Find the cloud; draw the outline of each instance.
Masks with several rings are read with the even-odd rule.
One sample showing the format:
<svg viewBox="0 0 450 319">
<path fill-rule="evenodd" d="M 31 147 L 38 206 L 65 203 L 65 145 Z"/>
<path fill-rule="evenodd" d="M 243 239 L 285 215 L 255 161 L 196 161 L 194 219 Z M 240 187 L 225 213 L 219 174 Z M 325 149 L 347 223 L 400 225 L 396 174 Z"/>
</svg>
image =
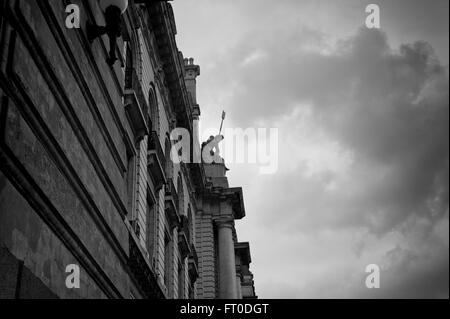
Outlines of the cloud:
<svg viewBox="0 0 450 319">
<path fill-rule="evenodd" d="M 448 66 L 441 64 L 442 57 L 448 54 L 448 30 L 440 27 L 448 23 L 448 1 L 437 1 L 423 11 L 424 1 L 381 1 L 383 31 L 356 29 L 363 22 L 364 2 L 350 1 L 337 5 L 328 1 L 281 1 L 276 7 L 264 1 L 255 11 L 255 1 L 230 2 L 200 5 L 201 21 L 217 25 L 196 40 L 192 34 L 186 44 L 204 65 L 199 83 L 199 100 L 202 104 L 203 118 L 209 121 L 225 107 L 229 116 L 225 125 L 235 127 L 278 127 L 280 132 L 279 172 L 271 176 L 261 176 L 250 165 L 230 165 L 230 183 L 244 187 L 247 216 L 237 227 L 240 239 L 251 242 L 257 292 L 261 297 L 308 298 L 433 298 L 448 297 L 449 177 L 449 93 Z M 369 291 L 364 285 L 366 264 L 378 263 L 382 271 L 382 289 Z"/>
<path fill-rule="evenodd" d="M 297 164 L 302 161 L 294 155 L 307 139 L 320 140 L 322 145 L 308 151 L 318 153 L 317 157 L 309 162 L 318 165 L 321 155 L 337 161 L 346 156 L 351 158 L 351 170 L 339 177 L 331 169 L 331 160 L 325 164 L 324 170 L 311 179 L 301 167 L 292 174 L 274 176 L 272 181 L 280 190 L 297 185 L 293 200 L 305 197 L 305 202 L 311 196 L 310 192 L 317 187 L 322 191 L 314 191 L 327 197 L 320 202 L 325 206 L 339 207 L 344 198 L 348 206 L 345 214 L 380 231 L 385 231 L 401 222 L 411 213 L 430 214 L 429 199 L 435 202 L 433 214 L 442 215 L 448 205 L 448 148 L 449 142 L 448 73 L 435 57 L 432 48 L 425 42 L 403 45 L 396 51 L 389 48 L 385 33 L 361 29 L 354 37 L 341 41 L 335 53 L 324 55 L 319 52 L 297 52 L 295 58 L 289 59 L 289 52 L 285 52 L 282 59 L 275 59 L 292 41 L 283 42 L 283 38 L 276 38 L 277 43 L 263 42 L 254 45 L 251 40 L 246 42 L 250 48 L 258 47 L 270 56 L 263 62 L 253 67 L 247 66 L 241 69 L 237 78 L 239 88 L 232 99 L 230 114 L 240 114 L 233 122 L 243 126 L 250 123 L 264 123 L 269 126 L 278 125 L 283 134 L 280 158 L 289 166 Z M 334 181 L 342 186 L 335 192 L 325 192 Z M 309 123 L 310 132 L 305 132 L 300 126 Z M 289 114 L 288 119 L 283 122 L 283 114 Z M 246 47 L 240 46 L 238 51 L 247 51 Z M 288 159 L 293 157 L 295 161 L 290 164 Z M 283 190 L 279 195 L 283 199 Z M 353 195 L 348 193 L 353 188 Z M 340 223 L 347 220 L 340 218 Z M 336 156 L 330 157 L 332 151 Z"/>
<path fill-rule="evenodd" d="M 354 297 L 359 298 L 437 297 L 448 296 L 448 241 L 448 228 L 443 228 L 448 218 L 448 167 L 449 155 L 448 71 L 438 61 L 430 45 L 424 42 L 403 45 L 395 51 L 388 45 L 387 36 L 379 31 L 360 30 L 355 36 L 339 41 L 333 54 L 299 49 L 296 60 L 289 58 L 289 52 L 283 55 L 284 59 L 273 59 L 280 48 L 286 48 L 287 44 L 262 43 L 249 45 L 265 51 L 271 63 L 263 61 L 260 65 L 240 70 L 238 78 L 241 89 L 236 92 L 231 103 L 239 117 L 233 120 L 239 124 L 259 123 L 280 128 L 280 172 L 270 178 L 258 176 L 250 191 L 257 199 L 251 210 L 258 212 L 258 226 L 267 230 L 290 234 L 292 241 L 287 245 L 294 254 L 289 262 L 297 266 L 299 288 L 296 297 Z M 368 291 L 363 284 L 365 276 L 364 267 L 371 263 L 381 263 L 386 286 L 378 291 Z M 315 276 L 302 263 L 318 267 L 319 263 L 313 257 L 303 258 L 310 249 L 327 254 L 336 250 L 340 255 L 321 261 L 328 266 Z M 337 249 L 327 244 L 319 245 L 321 232 L 330 232 L 330 240 L 342 243 Z M 297 232 L 306 235 L 301 240 L 310 242 L 311 249 L 294 239 Z M 441 237 L 430 234 L 437 225 L 441 228 Z M 266 200 L 258 194 L 268 194 L 270 200 Z M 275 267 L 266 257 L 263 262 Z M 424 222 L 427 227 L 416 230 Z M 422 242 L 430 245 L 412 245 Z M 263 73 L 271 75 L 263 78 Z"/>
</svg>

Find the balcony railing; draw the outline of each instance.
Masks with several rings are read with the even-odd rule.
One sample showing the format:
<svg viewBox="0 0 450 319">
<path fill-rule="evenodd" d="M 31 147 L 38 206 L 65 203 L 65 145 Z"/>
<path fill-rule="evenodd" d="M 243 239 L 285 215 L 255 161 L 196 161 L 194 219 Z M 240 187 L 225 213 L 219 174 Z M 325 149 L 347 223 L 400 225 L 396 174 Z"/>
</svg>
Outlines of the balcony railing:
<svg viewBox="0 0 450 319">
<path fill-rule="evenodd" d="M 199 276 L 198 264 L 199 264 L 198 256 L 194 244 L 191 244 L 191 250 L 189 256 L 188 262 L 189 268 L 189 276 L 192 284 L 195 283 L 195 282 Z"/>
<path fill-rule="evenodd" d="M 130 250 L 128 263 L 133 275 L 145 293 L 147 298 L 152 299 L 163 299 L 165 298 L 164 294 L 159 285 L 156 277 L 149 264 L 143 254 L 137 243 L 135 238 L 130 233 L 129 242 L 129 248 Z"/>
<path fill-rule="evenodd" d="M 183 260 L 189 256 L 191 250 L 188 237 L 187 236 L 186 232 L 182 229 L 181 229 L 178 234 L 178 244 L 181 256 L 182 261 Z"/>
<path fill-rule="evenodd" d="M 179 246 L 182 259 L 186 258 L 190 254 L 191 250 L 190 236 L 189 223 L 187 216 L 183 215 L 182 214 L 179 232 Z"/>
<path fill-rule="evenodd" d="M 188 217 L 186 215 L 182 215 L 181 218 L 180 231 L 183 231 L 186 236 L 187 239 L 189 243 L 189 246 L 192 242 L 191 239 L 191 235 L 189 221 Z"/>
<path fill-rule="evenodd" d="M 142 89 L 141 82 L 139 78 L 135 69 L 134 68 L 132 69 L 127 69 L 125 73 L 125 88 L 128 89 L 134 90 L 137 98 L 142 107 L 142 111 L 145 115 L 149 114 L 149 107 L 143 91 Z M 150 123 L 146 123 L 151 127 Z M 148 120 L 146 117 L 146 121 Z"/>
<path fill-rule="evenodd" d="M 133 70 L 126 70 L 125 90 L 124 94 L 125 108 L 132 127 L 138 141 L 144 137 L 144 136 L 148 135 L 152 125 L 149 118 L 148 113 L 148 104 L 143 93 L 142 89 L 141 84 L 135 71 Z"/>
<path fill-rule="evenodd" d="M 180 225 L 181 219 L 178 212 L 178 206 L 179 200 L 178 195 L 173 182 L 173 179 L 169 178 L 171 179 L 167 179 L 167 182 L 165 186 L 165 200 L 166 212 L 168 215 L 170 223 L 172 227 L 176 227 Z"/>
<path fill-rule="evenodd" d="M 166 180 L 165 171 L 166 161 L 162 147 L 158 136 L 156 132 L 152 132 L 150 135 L 148 147 L 148 162 L 149 168 L 151 175 L 151 177 L 154 182 L 157 189 L 160 189 L 167 182 Z"/>
</svg>

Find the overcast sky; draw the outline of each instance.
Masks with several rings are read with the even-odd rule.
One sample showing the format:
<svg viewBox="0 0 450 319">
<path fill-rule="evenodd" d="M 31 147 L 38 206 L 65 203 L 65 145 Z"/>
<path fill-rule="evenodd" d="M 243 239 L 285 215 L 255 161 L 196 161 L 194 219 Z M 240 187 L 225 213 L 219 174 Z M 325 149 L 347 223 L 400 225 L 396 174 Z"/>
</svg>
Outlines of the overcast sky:
<svg viewBox="0 0 450 319">
<path fill-rule="evenodd" d="M 202 72 L 198 80 L 198 100 L 202 110 L 202 126 L 219 128 L 222 109 L 227 111 L 226 128 L 279 128 L 279 168 L 276 174 L 261 175 L 257 165 L 230 165 L 229 179 L 232 186 L 243 186 L 247 217 L 237 223 L 239 241 L 250 241 L 257 294 L 262 298 L 294 298 L 449 297 L 449 51 L 449 0 L 415 1 L 411 0 L 377 1 L 381 8 L 381 31 L 364 28 L 366 1 L 348 0 L 182 0 L 173 2 L 178 30 L 177 42 L 186 57 L 194 57 Z M 365 266 L 377 263 L 381 268 L 381 288 L 369 290 L 365 286 Z"/>
</svg>

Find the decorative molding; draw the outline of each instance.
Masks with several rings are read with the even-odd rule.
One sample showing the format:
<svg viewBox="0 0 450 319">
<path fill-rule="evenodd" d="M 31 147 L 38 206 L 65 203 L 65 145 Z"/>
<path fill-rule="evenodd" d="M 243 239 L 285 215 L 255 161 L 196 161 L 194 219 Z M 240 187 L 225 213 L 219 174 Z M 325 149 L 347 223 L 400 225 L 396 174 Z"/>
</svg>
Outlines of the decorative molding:
<svg viewBox="0 0 450 319">
<path fill-rule="evenodd" d="M 213 218 L 213 223 L 219 228 L 227 228 L 234 229 L 235 223 L 235 221 L 233 217 L 231 216 L 219 216 L 221 217 Z"/>
</svg>

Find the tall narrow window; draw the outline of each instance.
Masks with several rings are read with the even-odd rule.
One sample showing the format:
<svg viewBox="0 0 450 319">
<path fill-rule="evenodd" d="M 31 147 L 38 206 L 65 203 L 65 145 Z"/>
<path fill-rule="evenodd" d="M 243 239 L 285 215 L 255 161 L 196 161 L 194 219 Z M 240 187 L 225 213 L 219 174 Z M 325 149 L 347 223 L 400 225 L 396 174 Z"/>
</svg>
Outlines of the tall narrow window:
<svg viewBox="0 0 450 319">
<path fill-rule="evenodd" d="M 126 177 L 127 187 L 127 207 L 130 220 L 134 219 L 134 212 L 135 190 L 135 170 L 136 172 L 135 164 L 136 166 L 135 156 L 131 151 L 127 151 L 127 162 L 128 160 L 127 167 Z"/>
<path fill-rule="evenodd" d="M 194 244 L 194 223 L 193 219 L 191 206 L 189 204 L 188 211 L 188 215 L 187 213 L 188 221 L 189 237 L 188 239 L 190 244 Z"/>
<path fill-rule="evenodd" d="M 136 219 L 135 208 L 136 182 L 136 155 L 134 150 L 131 145 L 127 145 L 127 161 L 128 159 L 127 168 L 126 180 L 127 184 L 127 202 L 130 221 L 132 222 Z M 128 74 L 132 68 L 133 63 L 132 58 L 132 52 L 128 41 L 125 44 L 125 89 L 132 84 L 127 82 L 131 81 L 131 76 L 128 80 Z M 138 225 L 133 225 L 133 229 L 134 227 L 136 233 Z"/>
<path fill-rule="evenodd" d="M 179 262 L 178 267 L 178 299 L 185 299 L 185 288 L 184 290 L 185 284 L 185 279 L 184 268 L 182 262 Z"/>
<path fill-rule="evenodd" d="M 147 229 L 148 233 L 147 238 L 147 250 L 149 254 L 150 259 L 151 263 L 155 257 L 156 253 L 156 238 L 157 236 L 156 231 L 157 217 L 156 212 L 155 205 L 151 200 L 147 200 Z M 150 190 L 147 191 L 150 192 Z"/>
<path fill-rule="evenodd" d="M 173 176 L 173 162 L 171 158 L 171 143 L 169 139 L 170 138 L 166 138 L 165 145 L 165 153 L 166 167 L 165 169 L 167 178 L 172 178 Z"/>
<path fill-rule="evenodd" d="M 126 51 L 125 70 L 125 89 L 131 89 L 133 86 L 133 82 L 132 84 L 133 78 L 133 62 L 132 51 L 129 43 L 127 41 L 126 47 Z"/>
<path fill-rule="evenodd" d="M 194 287 L 192 283 L 190 283 L 189 286 L 189 299 L 195 299 L 194 291 Z"/>
<path fill-rule="evenodd" d="M 168 234 L 166 232 L 164 241 L 165 245 L 164 250 L 164 265 L 165 269 L 164 276 L 164 282 L 168 293 L 170 289 L 170 284 L 171 264 L 171 240 Z"/>
<path fill-rule="evenodd" d="M 155 87 L 153 83 L 150 84 L 151 88 L 149 94 L 149 106 L 150 110 L 149 110 L 151 122 L 152 122 L 152 131 L 158 132 L 158 136 L 160 134 L 159 130 L 160 130 L 159 116 L 158 101 L 157 99 Z"/>
<path fill-rule="evenodd" d="M 185 215 L 184 204 L 184 191 L 182 178 L 180 173 L 177 179 L 177 190 L 179 202 L 177 203 L 178 207 L 178 211 L 180 215 Z"/>
</svg>

